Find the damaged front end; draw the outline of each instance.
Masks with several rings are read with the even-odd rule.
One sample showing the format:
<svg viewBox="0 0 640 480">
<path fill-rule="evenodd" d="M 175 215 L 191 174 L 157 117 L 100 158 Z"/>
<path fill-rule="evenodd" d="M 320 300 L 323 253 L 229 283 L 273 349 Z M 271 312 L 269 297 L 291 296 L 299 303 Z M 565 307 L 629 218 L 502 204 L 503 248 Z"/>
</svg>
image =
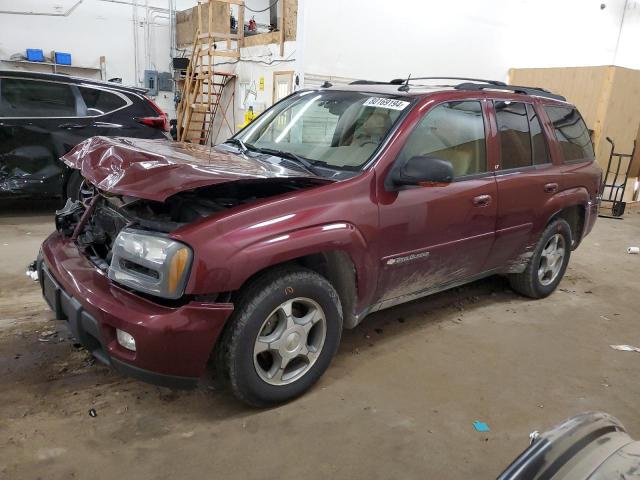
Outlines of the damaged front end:
<svg viewBox="0 0 640 480">
<path fill-rule="evenodd" d="M 68 201 L 64 208 L 56 212 L 56 229 L 64 236 L 73 239 L 84 256 L 116 283 L 140 293 L 147 294 L 157 298 L 175 301 L 183 296 L 193 257 L 192 247 L 171 238 L 172 233 L 184 226 L 259 200 L 314 186 L 313 179 L 297 178 L 229 182 L 177 193 L 162 201 L 158 201 L 99 192 L 90 202 Z"/>
<path fill-rule="evenodd" d="M 183 297 L 194 254 L 192 247 L 172 238 L 177 230 L 185 226 L 264 199 L 332 182 L 328 179 L 259 157 L 251 158 L 223 149 L 177 143 L 125 138 L 93 137 L 78 145 L 62 159 L 71 168 L 79 170 L 84 180 L 93 190 L 92 195 L 77 202 L 69 202 L 56 215 L 56 227 L 62 236 L 72 239 L 85 258 L 117 284 L 133 291 L 171 302 L 190 300 Z"/>
</svg>

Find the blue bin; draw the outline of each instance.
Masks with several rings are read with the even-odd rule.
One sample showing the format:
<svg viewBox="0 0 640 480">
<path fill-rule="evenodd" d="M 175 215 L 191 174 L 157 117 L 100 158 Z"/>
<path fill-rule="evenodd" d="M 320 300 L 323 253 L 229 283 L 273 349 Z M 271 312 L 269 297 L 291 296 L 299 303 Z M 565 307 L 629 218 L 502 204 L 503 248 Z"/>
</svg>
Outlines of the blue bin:
<svg viewBox="0 0 640 480">
<path fill-rule="evenodd" d="M 26 52 L 27 60 L 29 61 L 38 62 L 42 62 L 44 61 L 44 57 L 43 50 L 41 49 L 27 49 Z"/>
<path fill-rule="evenodd" d="M 70 53 L 59 52 L 55 52 L 55 63 L 61 65 L 71 65 L 72 62 Z"/>
</svg>

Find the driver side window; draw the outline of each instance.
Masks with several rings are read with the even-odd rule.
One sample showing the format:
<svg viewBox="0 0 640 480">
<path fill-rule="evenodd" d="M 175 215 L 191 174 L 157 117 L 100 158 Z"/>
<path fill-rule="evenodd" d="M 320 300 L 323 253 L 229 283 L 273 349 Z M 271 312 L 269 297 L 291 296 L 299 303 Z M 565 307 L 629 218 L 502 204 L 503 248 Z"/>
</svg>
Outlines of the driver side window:
<svg viewBox="0 0 640 480">
<path fill-rule="evenodd" d="M 480 101 L 460 101 L 441 104 L 433 108 L 422 119 L 411 134 L 397 160 L 403 162 L 414 156 L 430 156 L 451 162 L 455 178 L 487 172 L 486 145 L 483 115 Z"/>
</svg>

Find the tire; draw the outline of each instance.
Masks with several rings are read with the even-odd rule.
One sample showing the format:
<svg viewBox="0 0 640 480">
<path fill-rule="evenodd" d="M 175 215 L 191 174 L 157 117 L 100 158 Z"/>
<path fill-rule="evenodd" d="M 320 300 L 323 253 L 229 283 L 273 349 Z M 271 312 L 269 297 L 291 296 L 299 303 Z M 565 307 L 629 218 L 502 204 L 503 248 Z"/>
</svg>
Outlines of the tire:
<svg viewBox="0 0 640 480">
<path fill-rule="evenodd" d="M 84 180 L 79 170 L 73 170 L 70 175 L 66 187 L 66 198 L 76 201 L 79 200 L 84 203 L 88 203 L 94 196 L 96 192 L 94 187 Z"/>
<path fill-rule="evenodd" d="M 557 288 L 566 270 L 571 255 L 572 235 L 569 224 L 564 219 L 556 219 L 549 224 L 544 231 L 524 272 L 517 274 L 509 275 L 510 284 L 513 290 L 525 296 L 536 299 L 547 297 Z M 562 258 L 557 260 L 558 270 L 554 273 L 545 270 L 552 264 L 546 260 L 546 252 L 552 250 L 548 248 L 552 239 L 558 239 L 559 244 L 561 238 L 564 245 Z M 545 275 L 541 278 L 540 273 L 541 269 L 546 271 Z"/>
<path fill-rule="evenodd" d="M 67 182 L 66 189 L 66 198 L 76 201 L 80 198 L 80 191 L 83 181 L 82 176 L 78 170 L 73 170 L 70 175 Z"/>
<path fill-rule="evenodd" d="M 233 314 L 225 331 L 222 348 L 223 366 L 227 373 L 234 395 L 247 404 L 257 407 L 265 407 L 282 403 L 297 397 L 310 388 L 322 375 L 329 365 L 339 346 L 343 323 L 341 303 L 335 290 L 327 279 L 308 269 L 291 267 L 273 269 L 257 278 L 241 291 Z M 284 361 L 285 356 L 287 363 L 284 368 L 278 368 Z M 309 329 L 306 334 L 300 329 Z"/>
</svg>

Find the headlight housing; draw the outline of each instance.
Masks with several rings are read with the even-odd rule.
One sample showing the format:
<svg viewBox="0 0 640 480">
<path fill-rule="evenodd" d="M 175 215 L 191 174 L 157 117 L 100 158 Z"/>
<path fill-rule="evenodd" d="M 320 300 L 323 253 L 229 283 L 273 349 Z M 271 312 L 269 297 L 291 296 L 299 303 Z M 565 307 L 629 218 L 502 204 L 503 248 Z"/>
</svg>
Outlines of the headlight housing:
<svg viewBox="0 0 640 480">
<path fill-rule="evenodd" d="M 113 244 L 111 264 L 108 273 L 109 278 L 121 284 L 142 292 L 169 299 L 177 299 L 183 295 L 192 261 L 193 255 L 191 249 L 184 244 L 166 237 L 132 229 L 122 229 Z"/>
</svg>

